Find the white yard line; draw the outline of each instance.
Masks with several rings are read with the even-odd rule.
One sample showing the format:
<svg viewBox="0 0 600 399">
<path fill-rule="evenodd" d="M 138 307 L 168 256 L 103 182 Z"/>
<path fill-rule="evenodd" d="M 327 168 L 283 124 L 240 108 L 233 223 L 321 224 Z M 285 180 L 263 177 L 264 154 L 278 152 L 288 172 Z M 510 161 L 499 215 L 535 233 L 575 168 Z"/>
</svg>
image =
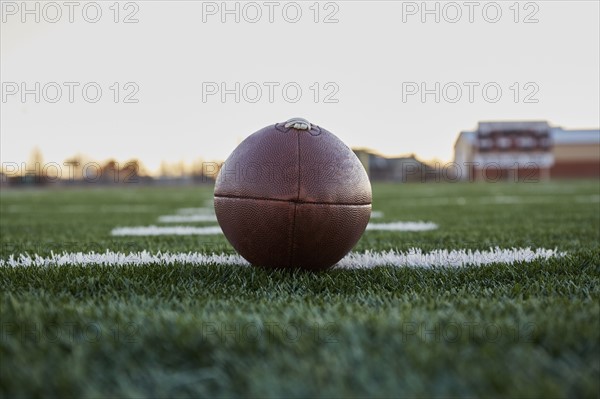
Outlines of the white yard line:
<svg viewBox="0 0 600 399">
<path fill-rule="evenodd" d="M 464 197 L 415 197 L 413 198 L 404 198 L 400 199 L 402 202 L 403 206 L 412 207 L 434 206 L 438 206 L 453 205 L 462 206 L 466 205 L 467 201 Z"/>
<path fill-rule="evenodd" d="M 158 218 L 158 223 L 191 223 L 198 222 L 217 221 L 217 219 L 213 209 L 209 208 L 182 208 L 178 210 L 176 215 L 163 215 Z M 380 211 L 372 211 L 370 217 L 371 219 L 382 218 L 384 214 Z"/>
<path fill-rule="evenodd" d="M 453 267 L 476 266 L 498 263 L 503 264 L 510 264 L 516 262 L 529 262 L 566 256 L 565 252 L 546 249 L 512 248 L 508 249 L 494 248 L 483 251 L 466 249 L 456 250 L 435 250 L 428 252 L 413 248 L 405 252 L 389 251 L 380 252 L 350 253 L 337 264 L 335 268 L 354 269 L 365 269 L 382 266 L 436 268 L 437 267 Z M 115 266 L 174 265 L 180 263 L 190 264 L 195 266 L 218 265 L 229 265 L 246 266 L 250 264 L 239 255 L 190 253 L 160 253 L 153 254 L 146 251 L 126 254 L 107 250 L 105 253 L 73 253 L 53 254 L 48 257 L 25 255 L 11 256 L 8 260 L 0 259 L 0 267 L 61 266 L 79 265 L 90 266 Z"/>
<path fill-rule="evenodd" d="M 176 213 L 180 215 L 191 215 L 202 214 L 202 215 L 213 214 L 214 216 L 214 208 L 212 207 L 203 207 L 199 208 L 182 208 L 178 209 Z"/>
<path fill-rule="evenodd" d="M 148 236 L 171 235 L 208 235 L 223 234 L 219 226 L 207 226 L 203 227 L 185 226 L 159 226 L 151 225 L 149 226 L 143 226 L 121 227 L 114 228 L 111 232 L 111 236 Z M 366 230 L 397 231 L 423 231 L 434 230 L 438 228 L 437 224 L 430 222 L 394 222 L 390 223 L 368 223 Z M 191 221 L 191 215 L 189 220 L 178 219 L 178 222 Z M 162 216 L 160 222 L 167 222 Z M 208 219 L 202 220 L 198 219 L 193 221 L 208 221 Z M 176 220 L 169 219 L 168 221 L 176 222 Z M 173 217 L 178 215 L 169 215 Z"/>
<path fill-rule="evenodd" d="M 205 222 L 209 222 L 207 221 L 213 222 L 218 220 L 214 214 L 180 214 L 178 215 L 166 215 L 158 217 L 158 222 L 163 223 L 184 223 Z"/>
<path fill-rule="evenodd" d="M 384 215 L 385 214 L 381 211 L 377 211 L 375 210 L 371 212 L 371 216 L 370 217 L 371 219 L 378 218 L 382 218 Z"/>
<path fill-rule="evenodd" d="M 171 235 L 211 235 L 222 234 L 222 229 L 218 226 L 197 227 L 189 226 L 156 226 L 153 225 L 149 226 L 123 227 L 114 228 L 111 232 L 111 236 L 148 236 Z"/>
<path fill-rule="evenodd" d="M 438 225 L 434 223 L 421 221 L 412 222 L 402 222 L 380 223 L 368 223 L 366 230 L 398 231 L 426 231 L 438 229 Z"/>
<path fill-rule="evenodd" d="M 423 197 L 401 198 L 403 206 L 410 207 L 439 206 L 492 205 L 522 205 L 562 203 L 571 199 L 578 203 L 600 203 L 600 195 L 565 195 L 548 193 L 550 194 L 544 196 L 536 195 L 500 195 L 490 196 L 472 197 L 468 199 L 463 197 Z"/>
<path fill-rule="evenodd" d="M 600 203 L 600 195 L 589 195 L 587 196 L 577 196 L 575 197 L 575 201 L 579 203 Z"/>
<path fill-rule="evenodd" d="M 535 260 L 555 258 L 566 256 L 566 252 L 560 252 L 556 250 L 523 248 L 516 248 L 502 249 L 497 247 L 482 251 L 469 249 L 451 250 L 436 250 L 425 252 L 416 248 L 412 248 L 405 252 L 390 251 L 378 252 L 350 253 L 338 263 L 336 267 L 353 269 L 362 268 L 369 268 L 386 265 L 402 267 L 459 267 L 471 265 L 478 266 L 496 263 L 510 264 L 517 262 L 531 262 Z"/>
</svg>

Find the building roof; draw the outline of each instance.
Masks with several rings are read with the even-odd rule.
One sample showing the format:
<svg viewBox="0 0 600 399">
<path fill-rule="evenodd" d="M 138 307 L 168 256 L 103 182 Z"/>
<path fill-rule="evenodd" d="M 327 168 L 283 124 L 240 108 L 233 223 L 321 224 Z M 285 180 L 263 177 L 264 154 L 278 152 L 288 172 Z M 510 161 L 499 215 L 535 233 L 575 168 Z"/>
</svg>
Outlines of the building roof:
<svg viewBox="0 0 600 399">
<path fill-rule="evenodd" d="M 485 122 L 479 122 L 477 131 L 482 134 L 488 134 L 494 131 L 511 130 L 525 130 L 541 132 L 547 132 L 550 128 L 550 127 L 547 121 L 487 121 Z"/>
<path fill-rule="evenodd" d="M 352 151 L 356 153 L 363 153 L 367 154 L 371 156 L 387 159 L 416 159 L 416 155 L 413 153 L 406 154 L 390 155 L 385 155 L 375 150 L 369 148 L 361 147 L 352 147 Z"/>
<path fill-rule="evenodd" d="M 474 143 L 476 138 L 476 132 L 474 131 L 461 131 L 458 136 L 455 142 L 454 146 L 456 149 L 456 145 L 460 142 L 459 141 L 465 140 L 469 143 Z"/>
<path fill-rule="evenodd" d="M 588 129 L 568 130 L 560 128 L 554 128 L 551 133 L 554 144 L 600 144 L 600 129 Z"/>
<path fill-rule="evenodd" d="M 455 148 L 459 141 L 465 140 L 472 145 L 475 141 L 478 133 L 482 128 L 488 132 L 495 130 L 517 130 L 521 129 L 528 130 L 534 130 L 549 129 L 552 140 L 554 144 L 600 144 L 600 129 L 564 129 L 560 127 L 555 127 L 549 128 L 548 122 L 542 121 L 518 121 L 512 122 L 508 121 L 506 122 L 480 122 L 476 131 L 461 131 L 454 145 Z"/>
</svg>

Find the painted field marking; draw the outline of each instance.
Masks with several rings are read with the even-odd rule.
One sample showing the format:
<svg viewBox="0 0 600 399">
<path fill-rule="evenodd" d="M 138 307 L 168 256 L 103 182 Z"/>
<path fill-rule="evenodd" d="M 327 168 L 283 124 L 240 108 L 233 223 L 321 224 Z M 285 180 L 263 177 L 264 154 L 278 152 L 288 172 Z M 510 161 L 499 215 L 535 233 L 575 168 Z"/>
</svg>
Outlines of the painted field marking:
<svg viewBox="0 0 600 399">
<path fill-rule="evenodd" d="M 396 231 L 428 231 L 437 229 L 438 225 L 434 223 L 430 222 L 426 222 L 420 221 L 412 222 L 401 222 L 379 223 L 369 223 L 366 228 L 366 230 Z"/>
<path fill-rule="evenodd" d="M 163 215 L 158 218 L 158 223 L 191 223 L 202 222 L 217 221 L 213 208 L 182 208 L 177 210 L 176 215 Z M 382 218 L 384 214 L 380 211 L 372 211 L 370 217 L 371 219 L 378 218 Z"/>
<path fill-rule="evenodd" d="M 416 248 L 412 248 L 407 251 L 393 251 L 356 253 L 352 252 L 338 262 L 335 268 L 350 269 L 367 269 L 380 266 L 435 268 L 452 268 L 470 266 L 478 266 L 498 263 L 503 264 L 509 264 L 517 262 L 528 262 L 565 257 L 567 253 L 549 249 L 514 248 L 502 249 L 497 247 L 486 250 L 472 250 L 468 249 L 452 250 L 443 249 L 426 252 Z M 71 253 L 53 254 L 47 257 L 36 255 L 23 254 L 16 256 L 12 255 L 6 260 L 0 258 L 0 267 L 43 267 L 81 265 L 86 266 L 142 266 L 153 265 L 174 266 L 178 264 L 190 264 L 195 266 L 222 265 L 249 266 L 248 262 L 239 255 L 227 254 L 205 254 L 193 252 L 185 253 L 166 253 L 159 252 L 155 254 L 145 251 L 126 254 L 107 250 L 103 253 Z"/>
<path fill-rule="evenodd" d="M 111 231 L 111 236 L 151 236 L 174 235 L 211 235 L 222 234 L 222 229 L 218 226 L 195 227 L 193 226 L 156 226 L 153 225 L 149 226 L 125 227 L 117 227 Z"/>
<path fill-rule="evenodd" d="M 385 265 L 401 267 L 449 267 L 478 266 L 496 263 L 509 264 L 517 262 L 531 262 L 537 260 L 546 260 L 552 258 L 558 258 L 566 256 L 567 252 L 560 252 L 555 249 L 510 248 L 506 249 L 497 247 L 486 250 L 473 250 L 469 249 L 451 250 L 441 249 L 425 252 L 417 248 L 412 248 L 405 252 L 390 251 L 357 253 L 352 252 L 342 259 L 336 266 L 340 268 L 355 269 L 371 268 Z"/>
<path fill-rule="evenodd" d="M 197 208 L 181 208 L 176 211 L 177 214 L 182 215 L 198 215 L 196 214 L 210 215 L 210 214 L 214 215 L 214 208 L 210 207 L 201 207 Z"/>
<path fill-rule="evenodd" d="M 382 218 L 384 215 L 385 214 L 381 211 L 377 211 L 375 210 L 371 212 L 371 219 L 378 218 Z"/>
<path fill-rule="evenodd" d="M 562 203 L 571 200 L 580 203 L 600 203 L 600 196 L 595 194 L 587 195 L 574 195 L 572 194 L 566 195 L 558 193 L 550 193 L 546 196 L 534 195 L 500 195 L 473 197 L 469 198 L 459 197 L 412 197 L 402 198 L 403 206 L 408 207 L 443 206 L 454 206 L 477 205 L 526 205 Z"/>
<path fill-rule="evenodd" d="M 111 232 L 111 236 L 148 236 L 171 235 L 206 235 L 223 234 L 219 226 L 207 226 L 203 227 L 187 226 L 161 226 L 151 225 L 149 226 L 143 226 L 121 227 L 114 228 Z M 369 223 L 366 229 L 371 231 L 375 230 L 390 231 L 425 231 L 434 230 L 438 228 L 437 224 L 430 222 L 392 222 L 390 223 Z"/>
<path fill-rule="evenodd" d="M 217 219 L 213 208 L 203 207 L 199 208 L 181 208 L 177 210 L 175 215 L 164 215 L 159 217 L 158 220 L 159 223 L 184 223 L 207 222 L 213 222 L 217 221 Z"/>
<path fill-rule="evenodd" d="M 181 214 L 176 215 L 163 215 L 158 218 L 158 222 L 163 223 L 184 223 L 205 222 L 209 222 L 207 221 L 213 222 L 218 220 L 214 214 L 187 214 L 189 215 Z"/>
</svg>

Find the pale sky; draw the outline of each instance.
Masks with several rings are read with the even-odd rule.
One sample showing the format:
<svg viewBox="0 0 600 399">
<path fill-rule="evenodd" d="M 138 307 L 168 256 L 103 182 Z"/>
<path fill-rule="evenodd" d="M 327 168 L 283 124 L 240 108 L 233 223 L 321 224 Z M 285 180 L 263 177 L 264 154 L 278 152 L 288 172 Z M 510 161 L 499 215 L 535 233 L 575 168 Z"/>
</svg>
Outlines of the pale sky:
<svg viewBox="0 0 600 399">
<path fill-rule="evenodd" d="M 92 3 L 83 11 L 85 1 L 73 8 L 73 22 L 69 23 L 69 7 L 57 1 L 58 8 L 39 3 L 40 22 L 22 10 L 21 2 L 3 2 L 0 48 L 2 86 L 0 156 L 2 163 L 27 161 L 34 146 L 41 148 L 45 161 L 60 162 L 78 152 L 96 160 L 139 158 L 151 170 L 157 170 L 161 162 L 225 159 L 241 139 L 265 126 L 299 115 L 333 132 L 350 146 L 369 147 L 388 155 L 414 153 L 423 159 L 452 160 L 452 146 L 459 131 L 473 129 L 479 120 L 529 119 L 544 120 L 568 128 L 597 128 L 600 124 L 600 54 L 599 1 L 548 1 L 526 2 L 476 2 L 472 10 L 473 23 L 469 21 L 470 8 L 463 2 L 426 2 L 429 8 L 439 7 L 439 23 L 433 14 L 422 15 L 422 2 L 364 1 L 309 2 L 227 2 L 229 8 L 238 7 L 240 21 L 236 23 L 234 14 L 221 14 L 223 2 L 167 1 L 120 2 L 117 24 L 113 1 Z M 234 94 L 236 81 L 240 83 L 240 103 L 229 93 L 222 103 L 220 93 L 211 96 L 209 89 L 221 90 L 221 82 Z M 40 102 L 36 104 L 34 93 L 21 97 L 22 83 L 35 93 L 35 82 L 40 82 Z M 87 100 L 94 100 L 96 85 L 103 91 L 98 103 L 87 102 L 81 88 L 90 82 Z M 410 90 L 421 89 L 421 82 L 433 92 L 422 101 L 419 93 L 410 96 Z M 132 96 L 138 103 L 123 103 L 124 97 L 138 86 L 139 91 Z M 439 85 L 440 103 L 434 102 L 436 81 Z M 103 11 L 98 23 L 87 22 L 96 18 L 97 7 Z M 69 82 L 73 82 L 73 103 L 69 101 Z M 62 95 L 54 104 L 57 86 L 61 87 Z M 298 86 L 302 91 L 297 102 L 292 103 Z M 62 15 L 58 22 L 51 23 L 59 8 Z M 462 88 L 462 96 L 455 102 L 457 86 Z M 288 22 L 295 19 L 298 8 L 302 13 L 297 23 Z M 123 23 L 128 15 L 138 23 Z M 498 86 L 503 92 L 493 103 Z M 469 101 L 469 84 L 473 91 L 473 102 Z M 269 84 L 274 92 L 270 103 Z M 263 90 L 258 99 L 256 86 Z M 36 2 L 26 2 L 34 10 Z M 115 91 L 121 95 L 115 104 Z"/>
</svg>

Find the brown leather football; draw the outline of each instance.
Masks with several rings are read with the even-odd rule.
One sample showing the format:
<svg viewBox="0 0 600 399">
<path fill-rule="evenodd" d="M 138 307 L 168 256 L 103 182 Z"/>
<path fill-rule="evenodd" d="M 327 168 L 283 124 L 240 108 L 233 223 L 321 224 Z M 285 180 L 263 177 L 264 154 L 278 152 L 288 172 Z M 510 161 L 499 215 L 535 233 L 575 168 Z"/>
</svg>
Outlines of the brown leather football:
<svg viewBox="0 0 600 399">
<path fill-rule="evenodd" d="M 372 197 L 369 179 L 361 163 L 352 150 L 330 132 L 301 118 L 294 118 L 286 122 L 268 126 L 249 136 L 235 149 L 222 166 L 216 181 L 214 193 L 215 212 L 219 223 L 226 237 L 239 254 L 254 265 L 270 268 L 298 268 L 319 270 L 331 267 L 347 254 L 358 241 L 365 229 L 370 218 Z"/>
</svg>

